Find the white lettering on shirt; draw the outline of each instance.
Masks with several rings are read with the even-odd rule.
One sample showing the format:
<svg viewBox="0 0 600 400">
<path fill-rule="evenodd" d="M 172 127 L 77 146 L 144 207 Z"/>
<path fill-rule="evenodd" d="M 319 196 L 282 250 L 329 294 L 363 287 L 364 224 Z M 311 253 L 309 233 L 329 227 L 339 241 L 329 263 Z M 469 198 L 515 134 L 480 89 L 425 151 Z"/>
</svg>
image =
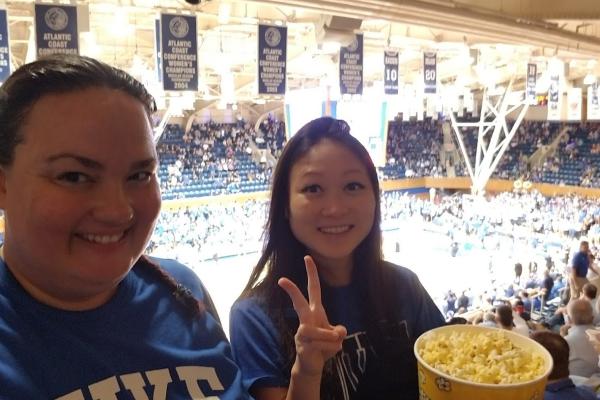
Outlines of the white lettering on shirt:
<svg viewBox="0 0 600 400">
<path fill-rule="evenodd" d="M 168 368 L 143 372 L 137 372 L 108 378 L 89 385 L 88 389 L 92 400 L 117 400 L 117 396 L 121 391 L 119 384 L 119 379 L 126 391 L 130 391 L 136 400 L 167 400 L 168 384 L 174 381 Z M 191 399 L 198 399 L 219 400 L 217 396 L 207 397 L 200 388 L 199 381 L 206 381 L 212 391 L 223 391 L 224 387 L 217 375 L 215 368 L 211 367 L 191 366 L 176 367 L 179 381 L 184 382 Z M 70 393 L 57 398 L 54 400 L 84 400 L 88 399 L 81 388 Z M 144 382 L 143 375 L 154 389 L 152 399 L 148 398 L 145 389 L 148 385 Z"/>
</svg>

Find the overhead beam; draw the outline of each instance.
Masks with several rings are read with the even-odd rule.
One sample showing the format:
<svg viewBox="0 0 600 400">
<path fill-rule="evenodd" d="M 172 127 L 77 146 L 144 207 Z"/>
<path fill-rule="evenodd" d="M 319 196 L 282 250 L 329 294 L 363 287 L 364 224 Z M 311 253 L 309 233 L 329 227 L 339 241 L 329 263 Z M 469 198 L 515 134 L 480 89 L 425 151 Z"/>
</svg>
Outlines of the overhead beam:
<svg viewBox="0 0 600 400">
<path fill-rule="evenodd" d="M 453 3 L 457 5 L 462 5 L 472 9 L 482 9 L 490 11 L 509 15 L 515 17 L 537 20 L 557 19 L 564 20 L 570 19 L 581 20 L 589 20 L 600 19 L 600 5 L 598 0 L 579 0 L 575 1 L 553 0 L 488 0 L 484 1 L 478 0 L 454 0 Z"/>
<path fill-rule="evenodd" d="M 362 19 L 367 18 L 382 19 L 395 22 L 457 32 L 466 35 L 476 35 L 491 41 L 510 44 L 519 44 L 553 48 L 558 50 L 562 49 L 582 55 L 594 57 L 600 53 L 600 38 L 579 34 L 559 28 L 554 24 L 524 20 L 487 11 L 473 10 L 440 0 L 436 4 L 419 0 L 393 0 L 389 1 L 371 0 L 251 0 L 256 2 L 273 5 L 298 7 L 322 13 Z"/>
</svg>

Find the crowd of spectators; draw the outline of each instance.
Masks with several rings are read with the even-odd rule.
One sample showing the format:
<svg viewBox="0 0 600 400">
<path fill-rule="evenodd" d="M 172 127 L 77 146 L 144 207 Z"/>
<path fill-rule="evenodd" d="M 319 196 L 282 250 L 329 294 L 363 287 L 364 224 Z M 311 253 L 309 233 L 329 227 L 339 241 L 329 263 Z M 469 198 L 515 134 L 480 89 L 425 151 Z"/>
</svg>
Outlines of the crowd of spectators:
<svg viewBox="0 0 600 400">
<path fill-rule="evenodd" d="M 531 174 L 528 178 L 534 182 L 542 182 L 563 185 L 573 185 L 587 187 L 600 187 L 600 171 L 598 167 L 600 160 L 600 123 L 579 123 L 567 125 L 568 129 L 561 137 L 554 153 L 547 157 L 541 165 L 532 169 Z"/>
<path fill-rule="evenodd" d="M 560 124 L 556 123 L 536 121 L 522 121 L 522 122 L 510 143 L 495 172 L 494 177 L 506 179 L 515 179 L 526 175 L 530 171 L 529 162 L 529 157 L 537 150 L 546 145 L 549 145 L 559 132 Z"/>
<path fill-rule="evenodd" d="M 168 125 L 157 146 L 160 162 L 159 174 L 163 196 L 167 199 L 237 193 L 247 188 L 251 191 L 267 189 L 272 169 L 266 163 L 254 162 L 252 158 L 252 149 L 250 142 L 256 139 L 256 135 L 252 127 L 243 121 L 234 124 L 223 124 L 212 122 L 201 124 L 194 123 L 186 133 L 179 125 Z"/>
<path fill-rule="evenodd" d="M 515 243 L 524 243 L 531 248 L 550 254 L 553 249 L 560 254 L 570 247 L 572 241 L 584 236 L 588 237 L 593 247 L 600 246 L 600 201 L 576 196 L 545 197 L 538 193 L 503 193 L 487 198 L 478 198 L 468 195 L 437 196 L 434 202 L 397 191 L 383 192 L 381 207 L 382 211 L 382 226 L 384 230 L 399 229 L 405 221 L 416 218 L 427 225 L 428 229 L 441 232 L 455 242 L 463 243 L 469 241 L 478 242 L 483 249 L 494 250 L 499 246 L 498 238 L 506 238 Z M 151 246 L 153 250 L 163 246 L 170 251 L 176 246 L 183 244 L 200 249 L 203 255 L 201 259 L 212 258 L 218 249 L 236 252 L 239 246 L 249 244 L 252 251 L 258 251 L 262 228 L 265 218 L 266 201 L 253 200 L 229 205 L 209 204 L 196 208 L 187 208 L 170 211 L 166 208 L 161 215 Z M 536 263 L 542 265 L 543 259 L 521 260 L 524 265 Z M 237 229 L 243 225 L 246 229 Z"/>
<path fill-rule="evenodd" d="M 443 120 L 426 119 L 422 121 L 401 121 L 396 119 L 389 124 L 386 158 L 386 165 L 383 169 L 385 178 L 392 179 L 428 176 L 445 176 L 447 172 L 447 166 L 441 162 L 441 153 L 444 143 L 442 129 Z M 532 173 L 529 163 L 529 159 L 534 152 L 543 146 L 550 144 L 560 131 L 562 124 L 543 121 L 523 121 L 517 130 L 507 149 L 494 172 L 493 177 L 505 179 L 514 179 L 526 177 Z M 466 127 L 461 130 L 463 142 L 472 167 L 475 163 L 476 157 L 478 127 Z M 467 176 L 467 169 L 461 152 L 459 163 L 453 165 L 456 176 Z M 456 139 L 453 138 L 456 150 L 460 148 Z M 513 122 L 508 122 L 508 129 L 512 129 Z M 462 122 L 478 122 L 473 119 Z M 596 150 L 600 153 L 600 147 Z"/>
<path fill-rule="evenodd" d="M 505 259 L 488 259 L 489 280 L 478 287 L 452 287 L 442 293 L 432 293 L 450 323 L 470 323 L 507 329 L 526 335 L 534 331 L 549 330 L 561 333 L 578 363 L 569 366 L 573 374 L 587 381 L 600 373 L 597 354 L 589 350 L 595 346 L 584 333 L 600 322 L 600 305 L 594 284 L 585 285 L 581 295 L 569 302 L 570 264 L 580 240 L 584 238 L 590 242 L 590 254 L 600 254 L 600 201 L 577 196 L 545 197 L 536 192 L 517 191 L 486 197 L 476 197 L 464 194 L 440 195 L 425 199 L 399 192 L 385 192 L 382 197 L 382 226 L 384 230 L 400 229 L 406 221 L 418 221 L 424 229 L 445 235 L 451 244 L 448 250 L 452 257 L 460 257 L 468 243 L 496 255 L 502 246 L 508 246 L 512 257 Z M 261 123 L 257 133 L 244 120 L 234 124 L 195 124 L 186 132 L 174 125 L 168 126 L 158 146 L 161 162 L 161 184 L 164 193 L 180 197 L 178 190 L 197 185 L 208 185 L 210 190 L 199 195 L 209 195 L 239 192 L 246 182 L 256 182 L 263 185 L 250 190 L 267 189 L 271 171 L 264 162 L 252 160 L 253 145 L 277 158 L 285 144 L 285 130 L 282 122 L 269 118 Z M 267 204 L 266 199 L 227 204 L 213 204 L 163 211 L 148 248 L 150 254 L 171 257 L 175 254 L 181 261 L 189 263 L 260 251 Z M 534 170 L 529 167 L 529 159 L 536 150 L 551 143 L 564 126 L 543 122 L 523 122 L 493 176 L 503 178 L 600 187 L 600 128 L 598 124 L 575 124 L 563 135 L 555 153 Z M 440 160 L 444 138 L 439 121 L 392 121 L 388 134 L 386 165 L 382 171 L 385 178 L 392 179 L 426 176 L 444 176 L 446 172 Z M 465 141 L 470 157 L 475 158 L 476 130 L 466 132 Z M 600 267 L 590 258 L 590 273 L 600 272 Z M 457 173 L 464 172 L 464 163 L 454 166 Z M 589 279 L 600 286 L 600 275 Z"/>
<path fill-rule="evenodd" d="M 524 120 L 520 124 L 495 170 L 492 177 L 503 179 L 514 179 L 521 178 L 528 175 L 531 170 L 529 163 L 529 158 L 539 149 L 543 146 L 548 145 L 555 139 L 560 132 L 561 124 L 544 121 L 528 121 Z M 478 128 L 474 127 L 463 128 L 463 141 L 472 166 L 475 166 L 478 135 Z M 463 162 L 457 167 L 457 175 L 467 175 L 467 171 Z M 509 121 L 507 125 L 510 132 L 515 121 Z M 467 122 L 479 122 L 476 120 L 468 120 Z M 487 134 L 490 135 L 492 131 Z"/>
<path fill-rule="evenodd" d="M 575 123 L 565 124 L 543 121 L 522 121 L 491 177 L 503 179 L 524 180 L 562 185 L 573 185 L 587 187 L 600 187 L 600 123 Z M 396 179 L 427 176 L 446 176 L 448 167 L 440 162 L 443 145 L 442 121 L 427 119 L 423 121 L 402 121 L 394 120 L 389 126 L 386 160 L 387 164 L 382 170 L 384 179 Z M 474 127 L 462 128 L 462 137 L 471 165 L 475 165 L 478 129 Z M 530 157 L 539 149 L 552 143 L 566 127 L 568 131 L 562 135 L 555 152 L 549 151 L 539 166 L 531 167 Z M 461 153 L 460 162 L 453 166 L 456 176 L 467 176 L 467 168 Z M 456 149 L 460 148 L 454 138 Z M 512 122 L 507 125 L 510 131 Z"/>
<path fill-rule="evenodd" d="M 515 192 L 482 198 L 465 195 L 437 197 L 432 201 L 416 198 L 395 192 L 384 197 L 382 207 L 385 218 L 394 217 L 397 222 L 411 217 L 421 221 L 426 230 L 437 227 L 455 242 L 466 242 L 480 242 L 483 249 L 490 253 L 489 279 L 478 286 L 450 288 L 442 294 L 433 293 L 449 324 L 471 324 L 509 330 L 538 340 L 544 346 L 548 345 L 544 338 L 550 338 L 563 344 L 562 351 L 548 347 L 553 357 L 562 354 L 561 358 L 555 359 L 556 369 L 561 369 L 560 376 L 553 372 L 548 390 L 554 392 L 569 387 L 577 387 L 577 391 L 589 393 L 591 397 L 572 397 L 579 399 L 595 398 L 593 393 L 600 388 L 600 345 L 600 265 L 594 257 L 600 255 L 600 200 L 573 196 L 548 198 L 537 193 Z M 585 262 L 587 272 L 581 292 L 573 293 L 573 270 Z M 498 246 L 508 244 L 509 248 L 497 253 Z M 511 254 L 510 258 L 497 258 L 497 254 Z M 544 397 L 558 399 L 562 397 Z"/>
<path fill-rule="evenodd" d="M 158 150 L 161 160 L 161 188 L 165 199 L 205 196 L 264 190 L 268 189 L 273 163 L 268 163 L 265 156 L 253 157 L 253 147 L 266 151 L 276 160 L 281 152 L 286 140 L 284 123 L 271 116 L 262 121 L 257 132 L 243 119 L 234 124 L 222 124 L 214 122 L 195 124 L 186 132 L 178 125 L 168 125 L 158 145 Z M 522 121 L 492 177 L 507 179 L 517 179 L 563 185 L 576 185 L 586 187 L 600 187 L 600 124 L 583 123 L 566 125 L 557 123 L 534 121 Z M 455 158 L 442 156 L 444 140 L 441 121 L 430 119 L 419 121 L 402 121 L 397 119 L 389 123 L 386 150 L 386 165 L 380 169 L 381 179 L 398 179 L 428 176 L 440 177 L 447 175 L 447 168 Z M 549 145 L 566 126 L 567 132 L 562 135 L 554 153 L 550 152 L 537 167 L 532 168 L 529 161 L 532 154 L 541 147 Z M 477 144 L 477 128 L 463 129 L 463 140 L 470 159 L 474 164 Z M 459 162 L 452 166 L 457 177 L 467 175 L 466 165 L 460 154 Z M 445 157 L 448 161 L 446 165 L 441 162 Z"/>
<path fill-rule="evenodd" d="M 239 255 L 256 252 L 261 248 L 261 235 L 264 230 L 263 224 L 266 218 L 267 202 L 263 200 L 250 200 L 239 203 L 231 203 L 224 205 L 220 203 L 162 211 L 158 220 L 156 228 L 148 247 L 148 253 L 170 257 L 177 255 L 182 261 L 191 260 L 190 265 L 196 264 L 200 260 L 206 260 L 233 255 Z"/>
<path fill-rule="evenodd" d="M 440 153 L 443 141 L 441 126 L 439 122 L 431 119 L 410 122 L 397 119 L 389 124 L 386 151 L 386 160 L 387 168 L 383 168 L 389 178 L 407 178 L 427 176 L 442 176 L 444 171 L 440 161 Z"/>
<path fill-rule="evenodd" d="M 268 149 L 273 156 L 278 159 L 286 142 L 285 129 L 285 124 L 270 114 L 269 116 L 262 121 L 259 126 L 255 141 L 259 149 Z"/>
<path fill-rule="evenodd" d="M 402 222 L 414 218 L 427 225 L 427 229 L 443 233 L 455 244 L 461 245 L 449 248 L 453 256 L 468 243 L 475 243 L 486 252 L 494 253 L 501 246 L 508 246 L 502 254 L 511 254 L 511 260 L 491 260 L 488 264 L 490 279 L 488 288 L 453 288 L 448 292 L 436 294 L 441 298 L 445 297 L 440 307 L 451 317 L 460 309 L 464 312 L 475 307 L 491 308 L 495 300 L 510 298 L 525 290 L 546 288 L 548 295 L 544 300 L 549 300 L 559 295 L 560 289 L 565 287 L 568 280 L 567 271 L 568 263 L 577 247 L 580 238 L 587 237 L 592 253 L 600 251 L 600 200 L 575 196 L 545 197 L 538 193 L 504 193 L 484 198 L 462 195 L 438 197 L 433 201 L 421 199 L 398 192 L 385 193 L 382 202 L 383 227 L 391 228 L 403 226 Z M 540 307 L 541 298 L 525 299 L 525 308 L 530 310 L 533 303 Z M 506 266 L 512 261 L 519 266 L 514 272 Z M 553 284 L 547 284 L 550 276 Z M 520 296 L 527 297 L 527 291 Z"/>
</svg>

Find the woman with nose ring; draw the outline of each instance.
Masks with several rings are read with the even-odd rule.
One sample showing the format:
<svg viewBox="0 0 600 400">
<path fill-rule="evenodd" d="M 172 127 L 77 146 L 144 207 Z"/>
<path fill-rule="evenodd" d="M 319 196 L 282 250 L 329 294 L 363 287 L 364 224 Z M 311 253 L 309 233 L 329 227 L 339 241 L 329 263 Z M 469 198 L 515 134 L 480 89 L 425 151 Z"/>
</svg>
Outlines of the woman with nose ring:
<svg viewBox="0 0 600 400">
<path fill-rule="evenodd" d="M 0 88 L 0 207 L 5 213 L 5 236 L 0 263 L 0 398 L 13 400 L 172 399 L 198 399 L 208 397 L 233 400 L 249 398 L 209 295 L 192 270 L 174 261 L 150 258 L 142 254 L 152 233 L 161 203 L 156 174 L 158 165 L 150 116 L 155 110 L 154 101 L 143 86 L 125 72 L 87 57 L 56 56 L 26 64 L 15 71 Z"/>
</svg>

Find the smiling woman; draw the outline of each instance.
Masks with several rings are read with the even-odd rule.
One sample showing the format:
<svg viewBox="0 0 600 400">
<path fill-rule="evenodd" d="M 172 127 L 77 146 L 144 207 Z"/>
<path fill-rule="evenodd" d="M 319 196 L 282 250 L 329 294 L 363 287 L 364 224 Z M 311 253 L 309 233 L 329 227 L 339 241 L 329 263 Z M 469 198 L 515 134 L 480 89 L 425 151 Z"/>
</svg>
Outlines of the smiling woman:
<svg viewBox="0 0 600 400">
<path fill-rule="evenodd" d="M 241 297 L 233 306 L 230 316 L 230 334 L 234 356 L 241 368 L 244 385 L 257 400 L 294 399 L 311 392 L 314 399 L 418 399 L 417 366 L 412 350 L 415 340 L 421 333 L 444 324 L 442 316 L 414 273 L 383 260 L 380 221 L 380 194 L 376 170 L 366 149 L 350 133 L 349 126 L 343 121 L 326 117 L 311 121 L 290 139 L 278 161 L 274 175 L 264 251 Z"/>
<path fill-rule="evenodd" d="M 15 147 L 12 164 L 3 170 L 2 178 L 5 188 L 0 199 L 6 212 L 7 223 L 4 257 L 11 271 L 24 288 L 40 301 L 59 308 L 77 310 L 94 308 L 106 302 L 116 290 L 115 282 L 121 280 L 140 256 L 149 237 L 160 208 L 160 199 L 154 171 L 157 163 L 149 122 L 143 104 L 120 90 L 98 87 L 92 87 L 72 92 L 46 95 L 39 99 L 30 110 L 20 131 L 22 142 Z M 70 114 L 78 118 L 64 118 Z"/>
<path fill-rule="evenodd" d="M 312 256 L 320 267 L 320 273 L 329 284 L 337 286 L 350 284 L 353 251 L 372 229 L 375 211 L 375 196 L 373 186 L 366 171 L 361 162 L 348 148 L 339 145 L 333 140 L 323 139 L 296 162 L 290 172 L 290 180 L 289 221 L 292 234 L 309 249 Z"/>
<path fill-rule="evenodd" d="M 57 56 L 22 66 L 0 87 L 0 207 L 5 212 L 5 235 L 0 264 L 0 398 L 19 399 L 96 399 L 101 398 L 140 399 L 152 390 L 169 399 L 203 398 L 211 395 L 223 399 L 243 399 L 248 397 L 241 385 L 240 373 L 231 356 L 231 352 L 208 293 L 192 271 L 174 261 L 148 258 L 142 255 L 160 209 L 160 195 L 156 176 L 157 156 L 152 139 L 150 116 L 154 109 L 154 101 L 141 84 L 122 71 L 87 57 Z"/>
</svg>

